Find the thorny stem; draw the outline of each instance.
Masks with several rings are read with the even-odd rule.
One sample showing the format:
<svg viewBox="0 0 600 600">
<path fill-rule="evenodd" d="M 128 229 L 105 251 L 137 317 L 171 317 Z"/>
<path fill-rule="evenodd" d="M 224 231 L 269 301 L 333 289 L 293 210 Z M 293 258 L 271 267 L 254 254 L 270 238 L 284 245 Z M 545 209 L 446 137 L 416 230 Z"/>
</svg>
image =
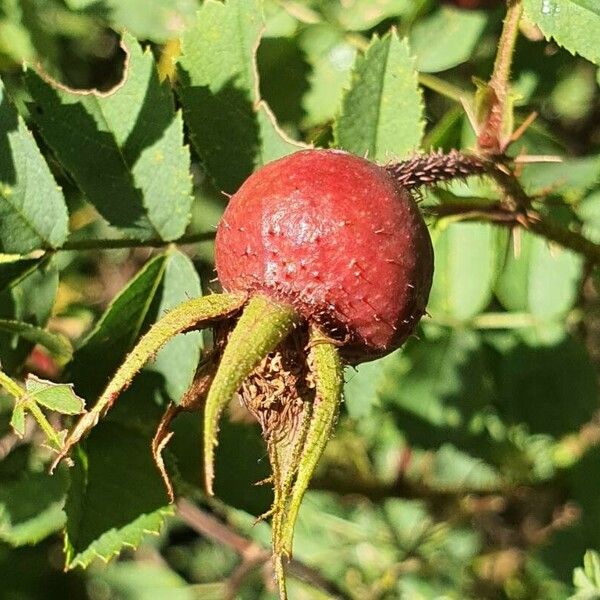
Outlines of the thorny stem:
<svg viewBox="0 0 600 600">
<path fill-rule="evenodd" d="M 422 186 L 432 186 L 451 179 L 464 178 L 470 175 L 488 175 L 494 179 L 502 194 L 502 202 L 486 206 L 478 206 L 471 203 L 444 204 L 426 209 L 437 217 L 455 217 L 465 220 L 489 221 L 511 226 L 519 225 L 564 247 L 584 255 L 592 265 L 600 264 L 600 246 L 578 233 L 555 223 L 531 208 L 531 200 L 516 177 L 505 163 L 504 157 L 494 157 L 494 160 L 465 154 L 454 150 L 446 154 L 438 153 L 421 155 L 402 162 L 388 165 L 387 169 L 398 182 L 410 190 Z"/>
<path fill-rule="evenodd" d="M 515 47 L 519 29 L 519 24 L 523 9 L 521 0 L 508 0 L 508 6 L 499 43 L 492 75 L 489 82 L 489 87 L 493 95 L 487 117 L 478 136 L 478 142 L 481 149 L 492 154 L 502 153 L 505 149 L 505 140 L 501 139 L 505 124 L 507 104 L 509 97 L 510 74 Z"/>
<path fill-rule="evenodd" d="M 49 422 L 39 407 L 36 402 L 28 399 L 26 391 L 7 375 L 0 370 L 0 385 L 15 399 L 16 403 L 20 403 L 24 409 L 30 412 L 37 422 L 51 444 L 59 452 L 63 446 L 59 435 Z"/>
<path fill-rule="evenodd" d="M 503 28 L 499 42 L 492 76 L 490 80 L 490 84 L 497 93 L 499 101 L 504 101 L 507 95 L 513 56 L 519 29 L 519 23 L 522 13 L 522 0 L 508 0 L 508 6 Z"/>
</svg>

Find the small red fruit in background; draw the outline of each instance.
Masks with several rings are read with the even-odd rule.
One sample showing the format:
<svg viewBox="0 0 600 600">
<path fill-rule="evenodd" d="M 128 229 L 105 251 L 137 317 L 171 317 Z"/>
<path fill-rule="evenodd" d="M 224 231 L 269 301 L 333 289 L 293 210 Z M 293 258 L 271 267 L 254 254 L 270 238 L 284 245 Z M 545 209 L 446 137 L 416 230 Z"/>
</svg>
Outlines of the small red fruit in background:
<svg viewBox="0 0 600 600">
<path fill-rule="evenodd" d="M 505 0 L 442 0 L 443 3 L 447 4 L 451 4 L 461 8 L 468 9 L 477 9 L 492 8 L 506 3 Z"/>
<path fill-rule="evenodd" d="M 400 346 L 413 331 L 424 312 L 432 280 L 433 256 L 429 234 L 413 197 L 383 168 L 365 159 L 338 150 L 305 150 L 270 163 L 250 176 L 230 201 L 217 231 L 215 255 L 219 281 L 228 292 L 262 293 L 278 301 L 291 304 L 304 319 L 318 325 L 342 346 L 342 356 L 352 362 L 360 362 L 388 352 Z"/>
</svg>

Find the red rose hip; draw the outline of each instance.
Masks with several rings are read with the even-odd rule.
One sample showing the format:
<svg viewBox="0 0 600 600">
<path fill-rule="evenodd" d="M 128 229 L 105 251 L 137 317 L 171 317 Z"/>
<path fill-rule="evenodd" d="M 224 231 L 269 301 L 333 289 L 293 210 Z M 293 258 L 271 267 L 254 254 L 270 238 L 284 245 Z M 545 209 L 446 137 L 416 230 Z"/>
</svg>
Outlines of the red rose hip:
<svg viewBox="0 0 600 600">
<path fill-rule="evenodd" d="M 231 199 L 217 231 L 215 256 L 218 275 L 224 290 L 260 293 L 293 306 L 308 322 L 319 323 L 331 337 L 340 341 L 344 358 L 356 363 L 387 353 L 402 344 L 413 331 L 425 309 L 431 285 L 433 266 L 431 241 L 423 219 L 410 192 L 396 182 L 385 169 L 365 159 L 338 150 L 305 150 L 272 162 L 251 175 Z"/>
</svg>

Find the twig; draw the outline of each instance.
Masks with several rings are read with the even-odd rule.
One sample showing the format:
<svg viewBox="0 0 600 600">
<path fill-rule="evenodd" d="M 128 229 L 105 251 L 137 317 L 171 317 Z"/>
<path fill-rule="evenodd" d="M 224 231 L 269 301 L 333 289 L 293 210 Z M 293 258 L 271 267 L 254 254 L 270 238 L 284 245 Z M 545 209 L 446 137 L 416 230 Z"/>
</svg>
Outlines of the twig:
<svg viewBox="0 0 600 600">
<path fill-rule="evenodd" d="M 433 207 L 428 207 L 427 212 L 440 218 L 456 217 L 462 220 L 471 220 L 492 222 L 512 227 L 518 225 L 549 240 L 586 257 L 591 264 L 596 265 L 600 264 L 600 246 L 578 233 L 565 228 L 557 224 L 533 210 L 528 210 L 523 213 L 504 208 L 497 204 L 486 207 L 476 207 L 472 205 L 458 204 L 445 204 Z"/>
<path fill-rule="evenodd" d="M 233 549 L 242 559 L 242 564 L 238 567 L 229 581 L 229 587 L 228 598 L 232 598 L 231 593 L 238 589 L 244 578 L 252 569 L 270 560 L 271 553 L 256 543 L 239 534 L 213 516 L 202 510 L 189 501 L 182 498 L 177 501 L 178 514 L 187 525 L 200 534 L 218 543 Z M 323 578 L 316 570 L 293 558 L 287 568 L 288 572 L 299 578 L 324 591 L 333 597 L 342 600 L 347 600 L 348 596 L 332 582 Z"/>
<path fill-rule="evenodd" d="M 444 502 L 454 502 L 462 497 L 473 496 L 485 497 L 509 494 L 522 486 L 507 484 L 501 484 L 487 488 L 441 487 L 433 487 L 418 481 L 413 481 L 401 476 L 391 483 L 384 483 L 374 478 L 362 476 L 354 472 L 350 478 L 337 476 L 332 470 L 314 478 L 311 482 L 311 489 L 333 492 L 342 495 L 359 495 L 375 502 L 379 502 L 387 498 L 418 499 L 437 503 Z"/>
<path fill-rule="evenodd" d="M 53 250 L 53 252 L 70 251 L 101 250 L 117 249 L 138 248 L 148 247 L 153 248 L 164 247 L 173 244 L 181 245 L 190 244 L 213 240 L 216 233 L 211 231 L 185 235 L 173 241 L 167 241 L 160 239 L 137 240 L 133 239 L 106 239 L 78 240 L 68 241 L 59 248 Z"/>
</svg>

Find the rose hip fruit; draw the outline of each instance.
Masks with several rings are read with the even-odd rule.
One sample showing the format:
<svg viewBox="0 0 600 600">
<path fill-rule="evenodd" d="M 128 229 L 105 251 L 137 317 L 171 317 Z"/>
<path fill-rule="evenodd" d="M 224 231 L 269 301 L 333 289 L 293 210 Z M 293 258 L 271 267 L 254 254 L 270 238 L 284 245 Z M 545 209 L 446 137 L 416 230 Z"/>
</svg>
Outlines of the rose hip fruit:
<svg viewBox="0 0 600 600">
<path fill-rule="evenodd" d="M 338 150 L 305 150 L 285 157 L 267 165 L 250 176 L 232 197 L 217 230 L 215 255 L 218 275 L 223 288 L 230 292 L 261 293 L 275 300 L 292 305 L 306 321 L 319 324 L 334 339 L 339 341 L 344 359 L 357 363 L 387 353 L 401 345 L 413 331 L 425 310 L 432 279 L 433 259 L 430 237 L 420 212 L 410 192 L 396 182 L 387 170 L 365 159 Z"/>
</svg>

